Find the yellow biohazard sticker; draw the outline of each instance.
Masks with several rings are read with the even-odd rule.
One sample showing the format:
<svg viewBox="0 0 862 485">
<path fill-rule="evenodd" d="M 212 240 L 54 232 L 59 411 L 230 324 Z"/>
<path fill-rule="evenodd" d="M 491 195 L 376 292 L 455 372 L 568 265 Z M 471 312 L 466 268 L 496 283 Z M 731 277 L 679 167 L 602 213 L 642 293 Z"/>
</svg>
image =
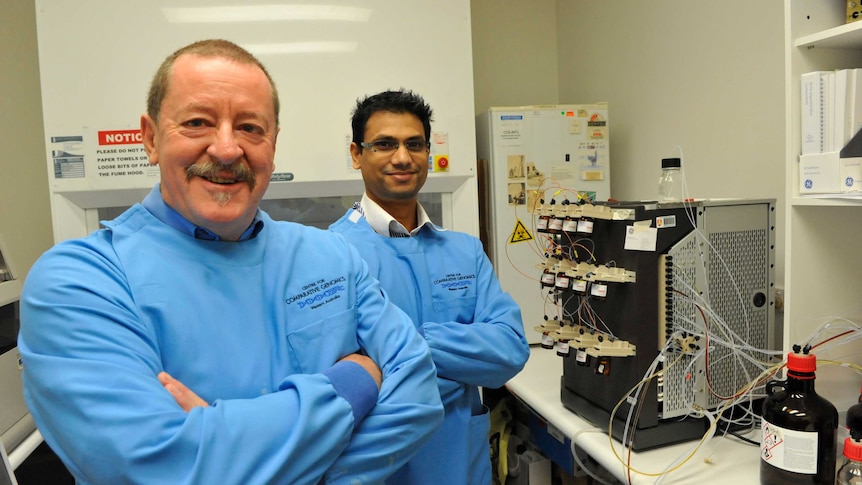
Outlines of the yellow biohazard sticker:
<svg viewBox="0 0 862 485">
<path fill-rule="evenodd" d="M 520 242 L 529 241 L 533 239 L 533 237 L 523 223 L 518 219 L 512 234 L 511 234 L 509 242 L 511 244 Z"/>
</svg>

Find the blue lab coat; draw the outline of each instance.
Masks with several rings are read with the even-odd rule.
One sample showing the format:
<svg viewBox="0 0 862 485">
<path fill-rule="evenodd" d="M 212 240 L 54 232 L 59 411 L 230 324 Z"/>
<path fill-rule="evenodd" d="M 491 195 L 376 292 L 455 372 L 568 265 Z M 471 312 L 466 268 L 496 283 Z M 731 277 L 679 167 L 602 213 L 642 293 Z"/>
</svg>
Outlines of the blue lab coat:
<svg viewBox="0 0 862 485">
<path fill-rule="evenodd" d="M 342 235 L 358 249 L 368 264 L 370 273 L 377 277 L 393 302 L 408 314 L 429 346 L 437 369 L 437 380 L 445 410 L 444 423 L 408 464 L 387 480 L 387 484 L 398 485 L 489 485 L 491 481 L 488 433 L 490 424 L 488 411 L 481 401 L 478 387 L 499 388 L 524 367 L 529 355 L 519 307 L 509 294 L 503 291 L 479 240 L 472 236 L 426 224 L 414 237 L 384 237 L 374 231 L 358 210 L 351 209 L 329 229 Z"/>
<path fill-rule="evenodd" d="M 23 288 L 19 345 L 24 364 L 24 396 L 40 431 L 80 484 L 161 483 L 186 484 L 318 484 L 324 477 L 327 484 L 378 484 L 408 459 L 441 423 L 443 415 L 430 353 L 406 315 L 390 303 L 356 251 L 341 238 L 324 230 L 273 220 L 260 211 L 257 236 L 237 242 L 203 240 L 182 229 L 190 224 L 163 203 L 157 188 L 145 199 L 87 238 L 62 242 L 43 255 L 32 269 Z M 362 350 L 383 370 L 383 385 L 367 407 L 355 392 L 362 379 L 346 379 L 336 363 L 341 357 Z M 184 412 L 155 377 L 164 369 L 212 405 Z"/>
</svg>

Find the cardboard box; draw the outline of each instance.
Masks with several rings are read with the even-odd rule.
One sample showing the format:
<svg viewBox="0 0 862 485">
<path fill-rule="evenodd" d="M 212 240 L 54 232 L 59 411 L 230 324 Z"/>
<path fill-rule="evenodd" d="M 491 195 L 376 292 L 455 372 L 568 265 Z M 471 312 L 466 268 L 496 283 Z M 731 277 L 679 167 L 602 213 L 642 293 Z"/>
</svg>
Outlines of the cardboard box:
<svg viewBox="0 0 862 485">
<path fill-rule="evenodd" d="M 799 165 L 799 192 L 801 195 L 810 194 L 833 194 L 841 192 L 839 161 L 839 152 L 828 152 L 824 153 L 801 155 Z"/>
<path fill-rule="evenodd" d="M 508 456 L 508 474 L 504 485 L 546 485 L 552 483 L 551 474 L 552 469 L 551 461 L 537 450 L 533 449 L 529 443 L 523 441 L 513 434 L 509 439 Z"/>
<path fill-rule="evenodd" d="M 851 158 L 839 158 L 839 176 L 841 191 L 845 193 L 862 192 L 862 158 L 857 157 Z"/>
</svg>

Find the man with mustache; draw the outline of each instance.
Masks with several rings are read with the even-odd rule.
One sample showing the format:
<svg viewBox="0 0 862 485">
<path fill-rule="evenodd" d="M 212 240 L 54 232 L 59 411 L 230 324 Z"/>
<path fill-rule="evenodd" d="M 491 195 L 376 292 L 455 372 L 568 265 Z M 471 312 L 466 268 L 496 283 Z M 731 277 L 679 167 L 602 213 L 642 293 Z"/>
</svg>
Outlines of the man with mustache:
<svg viewBox="0 0 862 485">
<path fill-rule="evenodd" d="M 421 96 L 408 90 L 384 92 L 358 100 L 352 115 L 353 140 L 350 149 L 354 168 L 361 170 L 365 188 L 361 201 L 330 227 L 357 247 L 368 263 L 370 271 L 396 304 L 412 317 L 417 332 L 428 343 L 437 369 L 438 385 L 445 410 L 444 423 L 413 459 L 386 481 L 392 485 L 441 484 L 490 485 L 489 414 L 481 400 L 478 387 L 499 388 L 522 369 L 529 355 L 519 307 L 507 293 L 503 292 L 479 240 L 469 235 L 446 230 L 432 223 L 418 200 L 418 194 L 428 175 L 432 112 Z"/>
<path fill-rule="evenodd" d="M 160 166 L 160 182 L 144 200 L 84 239 L 65 241 L 46 252 L 30 271 L 22 293 L 19 347 L 24 362 L 24 395 L 41 434 L 81 484 L 158 483 L 187 484 L 378 484 L 417 451 L 443 419 L 431 355 L 409 318 L 388 300 L 354 248 L 333 233 L 292 223 L 273 220 L 258 207 L 274 169 L 279 103 L 276 87 L 263 65 L 247 51 L 226 40 L 205 40 L 183 47 L 165 60 L 152 80 L 146 113 L 141 118 L 142 139 L 151 164 Z"/>
</svg>

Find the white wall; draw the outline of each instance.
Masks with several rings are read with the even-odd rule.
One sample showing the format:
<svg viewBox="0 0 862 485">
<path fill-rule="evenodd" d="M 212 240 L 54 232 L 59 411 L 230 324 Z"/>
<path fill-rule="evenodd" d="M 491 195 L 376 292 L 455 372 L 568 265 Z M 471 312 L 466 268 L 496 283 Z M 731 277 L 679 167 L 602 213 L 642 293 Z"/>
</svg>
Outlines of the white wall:
<svg viewBox="0 0 862 485">
<path fill-rule="evenodd" d="M 23 279 L 35 259 L 53 243 L 45 158 L 35 20 L 35 9 L 33 1 L 3 0 L 0 4 L 0 155 L 0 234 L 5 242 L 7 255 L 17 271 L 16 278 Z"/>
<path fill-rule="evenodd" d="M 690 191 L 698 197 L 774 197 L 783 205 L 784 168 L 783 39 L 782 3 L 778 0 L 705 2 L 683 0 L 613 0 L 471 0 L 475 112 L 481 112 L 491 106 L 609 101 L 611 112 L 612 195 L 621 199 L 653 198 L 660 158 L 673 155 L 675 145 L 683 147 Z M 35 34 L 34 2 L 28 1 L 0 2 L 0 65 L 17 68 L 0 70 L 0 140 L 3 189 L 0 194 L 0 230 L 17 252 L 23 252 L 26 268 L 52 241 L 45 169 Z M 783 209 L 778 207 L 777 279 L 783 281 Z M 28 207 L 26 212 L 6 210 L 19 204 Z"/>
<path fill-rule="evenodd" d="M 476 113 L 482 112 L 493 106 L 515 106 L 539 104 L 556 104 L 558 99 L 557 36 L 555 22 L 555 0 L 471 0 L 471 17 L 473 52 L 474 100 Z"/>
<path fill-rule="evenodd" d="M 611 126 L 612 196 L 632 200 L 655 198 L 661 158 L 675 155 L 674 147 L 682 147 L 686 179 L 690 193 L 697 197 L 729 197 L 774 198 L 778 201 L 776 239 L 776 281 L 784 281 L 783 207 L 785 178 L 784 20 L 781 1 L 726 0 L 721 2 L 693 2 L 689 0 L 617 0 L 610 2 L 557 0 L 557 14 L 560 102 L 609 101 Z"/>
<path fill-rule="evenodd" d="M 680 155 L 674 148 L 682 148 L 689 191 L 695 197 L 776 198 L 776 281 L 783 282 L 783 226 L 785 121 L 784 102 L 784 46 L 783 3 L 779 0 L 727 0 L 719 2 L 680 0 L 617 0 L 611 1 L 577 0 L 506 1 L 472 0 L 475 99 L 477 113 L 495 105 L 609 102 L 612 197 L 624 200 L 655 199 L 661 158 Z M 551 69 L 555 62 L 547 57 L 556 50 L 556 80 Z M 552 3 L 556 12 L 547 11 Z"/>
</svg>

